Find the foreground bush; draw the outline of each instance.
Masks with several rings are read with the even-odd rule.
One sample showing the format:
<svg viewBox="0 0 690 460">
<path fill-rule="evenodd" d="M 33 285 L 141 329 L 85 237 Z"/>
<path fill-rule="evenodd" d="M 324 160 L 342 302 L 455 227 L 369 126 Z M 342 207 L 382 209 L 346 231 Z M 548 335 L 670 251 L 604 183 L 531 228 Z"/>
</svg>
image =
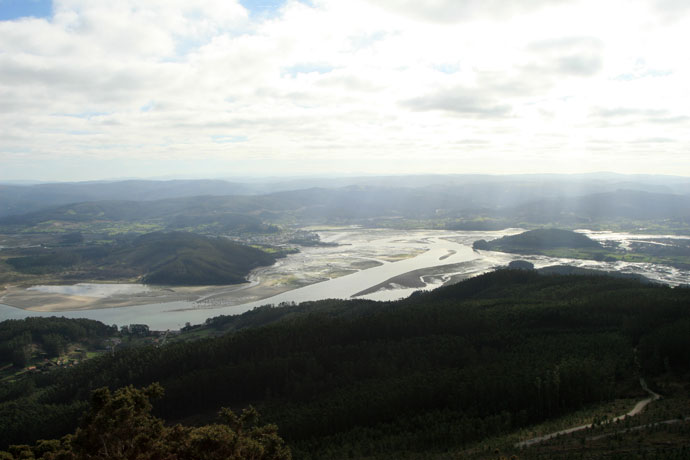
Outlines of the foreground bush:
<svg viewBox="0 0 690 460">
<path fill-rule="evenodd" d="M 163 388 L 158 384 L 153 384 L 139 390 L 131 386 L 123 387 L 112 393 L 106 387 L 93 391 L 90 410 L 85 414 L 82 424 L 74 434 L 65 436 L 60 440 L 40 440 L 34 446 L 24 445 L 12 445 L 8 452 L 0 452 L 0 460 L 23 459 L 68 460 L 86 459 L 99 460 L 125 459 L 130 460 L 176 459 L 194 460 L 237 459 L 268 460 L 286 460 L 291 458 L 290 451 L 279 436 L 275 425 L 258 426 L 258 413 L 251 407 L 245 410 L 238 416 L 224 407 L 219 414 L 225 423 L 194 427 L 178 425 L 167 427 L 162 420 L 151 415 L 151 399 L 163 396 Z"/>
</svg>

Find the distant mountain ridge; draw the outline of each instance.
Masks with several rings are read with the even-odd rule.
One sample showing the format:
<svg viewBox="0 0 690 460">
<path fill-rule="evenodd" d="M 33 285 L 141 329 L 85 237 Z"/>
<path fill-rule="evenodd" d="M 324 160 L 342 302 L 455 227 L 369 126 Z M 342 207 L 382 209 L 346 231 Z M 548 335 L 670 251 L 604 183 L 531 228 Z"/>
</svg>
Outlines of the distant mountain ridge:
<svg viewBox="0 0 690 460">
<path fill-rule="evenodd" d="M 580 196 L 626 190 L 663 194 L 690 194 L 690 179 L 679 177 L 653 176 L 630 176 L 606 174 L 586 175 L 518 175 L 500 176 L 478 175 L 431 175 L 274 179 L 238 181 L 212 180 L 168 180 L 164 181 L 138 180 L 21 185 L 0 183 L 0 217 L 23 214 L 62 205 L 84 202 L 117 201 L 152 201 L 199 196 L 246 196 L 273 195 L 310 189 L 364 191 L 395 195 L 400 194 L 407 199 L 421 198 L 425 204 L 448 210 L 485 208 L 506 210 L 517 206 L 553 199 L 575 199 Z"/>
<path fill-rule="evenodd" d="M 575 197 L 563 197 L 546 199 L 519 206 L 509 211 L 510 214 L 532 221 L 540 221 L 549 222 L 567 220 L 596 220 L 616 218 L 637 219 L 682 218 L 690 218 L 690 196 L 684 195 L 654 193 L 636 190 L 617 190 L 610 192 L 598 193 Z"/>
<path fill-rule="evenodd" d="M 25 186 L 0 184 L 0 216 L 25 213 L 60 205 L 90 201 L 106 201 L 110 200 L 133 201 L 145 201 L 196 195 L 231 195 L 252 193 L 246 185 L 217 180 L 183 180 L 161 181 L 128 180 L 113 182 L 89 182 L 40 184 Z"/>
<path fill-rule="evenodd" d="M 532 201 L 511 206 L 498 206 L 504 198 L 504 190 L 496 195 L 479 197 L 479 192 L 464 195 L 462 190 L 439 188 L 389 188 L 353 186 L 339 189 L 318 188 L 279 192 L 263 195 L 207 196 L 178 197 L 152 201 L 105 201 L 85 202 L 51 207 L 29 213 L 0 217 L 0 225 L 26 227 L 54 221 L 75 223 L 103 221 L 154 222 L 170 230 L 207 223 L 220 231 L 234 230 L 263 231 L 265 222 L 291 221 L 298 224 L 325 223 L 347 224 L 376 222 L 383 219 L 444 220 L 451 223 L 456 218 L 496 228 L 503 228 L 525 224 L 576 227 L 615 220 L 642 221 L 661 221 L 669 218 L 681 223 L 690 221 L 690 196 L 623 190 L 572 197 L 557 197 Z"/>
<path fill-rule="evenodd" d="M 27 227 L 53 222 L 62 222 L 80 224 L 103 222 L 156 223 L 169 230 L 182 229 L 190 226 L 209 225 L 219 231 L 236 231 L 259 232 L 272 231 L 271 227 L 264 224 L 260 218 L 248 214 L 255 211 L 258 204 L 250 197 L 234 197 L 230 199 L 222 197 L 203 196 L 199 197 L 186 197 L 152 201 L 107 201 L 78 203 L 53 207 L 25 214 L 0 217 L 0 225 Z"/>
</svg>

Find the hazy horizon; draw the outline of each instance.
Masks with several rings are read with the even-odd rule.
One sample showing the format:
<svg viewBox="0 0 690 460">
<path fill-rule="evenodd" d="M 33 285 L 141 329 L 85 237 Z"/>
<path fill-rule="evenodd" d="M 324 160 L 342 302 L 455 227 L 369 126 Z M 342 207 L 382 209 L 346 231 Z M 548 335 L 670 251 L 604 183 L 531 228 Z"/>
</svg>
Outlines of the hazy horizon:
<svg viewBox="0 0 690 460">
<path fill-rule="evenodd" d="M 667 174 L 630 174 L 607 171 L 596 171 L 585 173 L 508 173 L 502 174 L 480 173 L 438 173 L 416 174 L 410 173 L 388 174 L 355 174 L 319 173 L 299 175 L 265 175 L 219 176 L 215 177 L 209 176 L 181 175 L 153 176 L 107 177 L 99 179 L 55 180 L 19 179 L 0 179 L 0 184 L 11 185 L 27 185 L 85 183 L 112 183 L 132 181 L 149 181 L 154 182 L 177 181 L 220 181 L 242 183 L 257 183 L 288 182 L 304 180 L 360 180 L 420 178 L 459 179 L 518 179 L 534 181 L 562 178 L 577 180 L 638 180 L 643 182 L 647 180 L 658 181 L 690 181 L 690 176 Z"/>
<path fill-rule="evenodd" d="M 533 1 L 515 3 L 443 0 L 426 4 L 404 0 L 303 0 L 204 0 L 190 4 L 179 1 L 0 0 L 0 182 L 19 181 L 53 182 L 98 180 L 190 178 L 379 176 L 421 174 L 558 174 L 591 173 L 656 174 L 690 177 L 690 92 L 690 62 L 682 52 L 690 37 L 690 2 L 655 0 L 597 2 L 589 0 Z"/>
</svg>

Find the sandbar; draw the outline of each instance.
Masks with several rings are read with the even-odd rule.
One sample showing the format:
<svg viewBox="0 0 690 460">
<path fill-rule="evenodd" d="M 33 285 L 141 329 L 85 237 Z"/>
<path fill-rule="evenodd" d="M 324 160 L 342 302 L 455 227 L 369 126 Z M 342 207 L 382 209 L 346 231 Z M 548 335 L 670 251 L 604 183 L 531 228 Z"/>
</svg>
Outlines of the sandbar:
<svg viewBox="0 0 690 460">
<path fill-rule="evenodd" d="M 124 307 L 181 301 L 194 302 L 199 302 L 199 306 L 204 307 L 205 299 L 209 300 L 208 304 L 235 305 L 270 297 L 294 288 L 288 285 L 278 286 L 271 286 L 253 285 L 246 283 L 239 285 L 217 286 L 159 286 L 151 286 L 148 291 L 131 294 L 116 294 L 106 297 L 92 297 L 80 295 L 30 291 L 23 287 L 10 286 L 0 293 L 0 303 L 31 311 L 52 312 L 59 312 L 111 308 Z"/>
</svg>

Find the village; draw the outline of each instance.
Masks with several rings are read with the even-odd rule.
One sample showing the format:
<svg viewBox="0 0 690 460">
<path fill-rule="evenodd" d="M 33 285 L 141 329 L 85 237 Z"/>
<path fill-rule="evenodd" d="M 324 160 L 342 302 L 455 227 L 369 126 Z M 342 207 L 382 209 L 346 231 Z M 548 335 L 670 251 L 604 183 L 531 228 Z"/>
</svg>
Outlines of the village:
<svg viewBox="0 0 690 460">
<path fill-rule="evenodd" d="M 21 380 L 26 374 L 41 374 L 50 372 L 57 369 L 76 366 L 81 362 L 128 348 L 152 345 L 157 347 L 165 344 L 169 338 L 180 333 L 180 331 L 151 331 L 147 324 L 132 324 L 123 326 L 112 336 L 104 339 L 96 344 L 86 341 L 63 343 L 59 353 L 49 353 L 43 343 L 32 342 L 24 346 L 22 351 L 23 357 L 19 360 L 15 359 L 11 362 L 3 362 L 0 366 L 0 383 L 7 384 Z"/>
</svg>

